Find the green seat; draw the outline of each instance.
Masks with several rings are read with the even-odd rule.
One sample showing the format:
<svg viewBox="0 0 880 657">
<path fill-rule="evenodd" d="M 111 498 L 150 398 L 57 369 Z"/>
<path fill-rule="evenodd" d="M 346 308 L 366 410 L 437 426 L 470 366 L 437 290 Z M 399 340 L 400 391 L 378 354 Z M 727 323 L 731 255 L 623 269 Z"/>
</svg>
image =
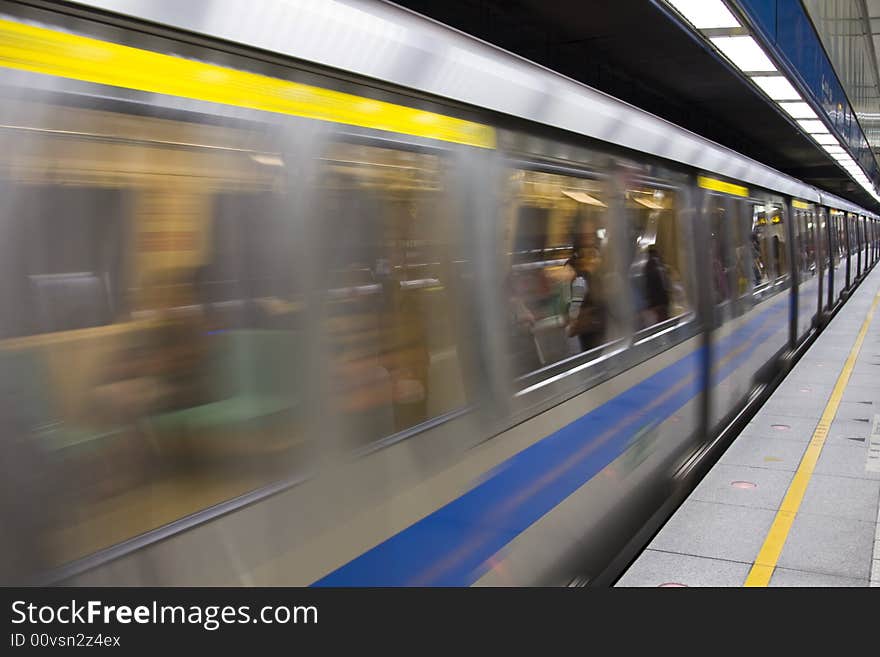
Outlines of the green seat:
<svg viewBox="0 0 880 657">
<path fill-rule="evenodd" d="M 0 350 L 1 393 L 12 401 L 10 408 L 15 409 L 19 425 L 38 441 L 43 449 L 55 452 L 72 449 L 99 449 L 106 439 L 111 439 L 123 433 L 122 427 L 99 430 L 77 427 L 63 421 L 57 411 L 44 350 L 38 347 L 33 348 Z"/>
<path fill-rule="evenodd" d="M 240 430 L 251 425 L 256 428 L 266 422 L 289 422 L 299 403 L 296 385 L 298 359 L 296 349 L 299 344 L 299 334 L 292 331 L 240 330 L 224 332 L 218 335 L 210 368 L 210 381 L 216 401 L 189 408 L 162 413 L 152 418 L 154 429 L 161 431 L 207 431 Z"/>
</svg>

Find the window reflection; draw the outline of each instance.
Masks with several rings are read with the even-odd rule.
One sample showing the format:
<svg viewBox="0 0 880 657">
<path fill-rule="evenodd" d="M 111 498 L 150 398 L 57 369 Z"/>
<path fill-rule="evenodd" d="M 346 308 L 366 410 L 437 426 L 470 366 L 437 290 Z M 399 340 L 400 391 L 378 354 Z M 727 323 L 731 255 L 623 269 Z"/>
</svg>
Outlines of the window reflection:
<svg viewBox="0 0 880 657">
<path fill-rule="evenodd" d="M 512 173 L 510 210 L 507 219 L 507 256 L 510 264 L 506 282 L 512 364 L 516 374 L 521 375 L 600 346 L 619 332 L 618 324 L 609 312 L 610 298 L 619 287 L 615 273 L 607 220 L 606 192 L 601 181 L 536 171 L 519 170 Z"/>
<path fill-rule="evenodd" d="M 464 397 L 454 320 L 455 305 L 449 300 L 458 279 L 452 221 L 443 212 L 446 203 L 442 159 L 437 155 L 348 143 L 334 143 L 323 160 L 318 217 L 322 233 L 322 284 L 325 300 L 324 337 L 330 349 L 330 388 L 327 398 L 332 413 L 341 413 L 341 430 L 350 446 L 356 447 L 409 428 L 464 405 Z"/>
<path fill-rule="evenodd" d="M 719 305 L 732 299 L 732 287 L 730 281 L 731 271 L 735 265 L 731 259 L 729 214 L 732 201 L 721 196 L 710 194 L 707 198 L 707 208 L 706 215 L 709 221 L 709 249 L 711 264 L 711 270 L 710 274 L 715 305 Z M 737 261 L 742 269 L 745 265 L 741 251 L 737 250 Z"/>
<path fill-rule="evenodd" d="M 681 230 L 678 222 L 677 193 L 674 189 L 659 188 L 646 184 L 627 189 L 625 206 L 630 233 L 630 279 L 636 313 L 636 330 L 645 329 L 688 311 L 690 305 L 682 274 L 684 261 Z"/>
<path fill-rule="evenodd" d="M 754 285 L 756 289 L 785 276 L 788 270 L 785 227 L 781 207 L 774 204 L 754 205 L 751 232 L 751 243 L 753 266 Z"/>
</svg>

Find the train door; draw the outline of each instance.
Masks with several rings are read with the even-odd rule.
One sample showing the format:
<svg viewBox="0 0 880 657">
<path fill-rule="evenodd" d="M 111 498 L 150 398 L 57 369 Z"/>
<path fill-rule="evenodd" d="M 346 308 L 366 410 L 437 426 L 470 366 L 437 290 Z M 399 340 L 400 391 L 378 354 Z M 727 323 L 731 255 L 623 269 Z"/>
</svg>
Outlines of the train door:
<svg viewBox="0 0 880 657">
<path fill-rule="evenodd" d="M 742 406 L 763 375 L 765 365 L 774 360 L 775 354 L 788 345 L 790 298 L 785 292 L 791 284 L 785 215 L 781 198 L 751 198 L 745 189 L 742 195 L 708 193 L 705 198 L 704 215 L 707 221 L 714 307 L 714 322 L 710 343 L 711 348 L 709 428 L 719 426 Z"/>
<path fill-rule="evenodd" d="M 463 199 L 459 195 L 453 157 L 447 151 L 354 139 L 342 133 L 331 140 L 322 154 L 318 175 L 316 240 L 321 296 L 321 349 L 326 355 L 324 402 L 327 438 L 342 450 L 369 451 L 383 444 L 430 433 L 454 450 L 454 445 L 476 440 L 476 432 L 451 427 L 465 420 L 463 414 L 468 398 L 468 377 L 460 322 L 467 321 L 466 284 L 472 262 L 461 241 Z M 411 447 L 416 450 L 423 440 L 414 440 Z"/>
<path fill-rule="evenodd" d="M 876 262 L 877 258 L 878 248 L 878 236 L 877 232 L 878 224 L 878 220 L 875 218 L 870 220 L 872 253 L 872 264 Z"/>
<path fill-rule="evenodd" d="M 823 206 L 815 205 L 813 214 L 816 274 L 817 282 L 817 306 L 818 310 L 817 325 L 821 323 L 825 301 L 825 297 L 827 261 L 827 251 L 828 253 L 826 226 L 827 222 L 827 211 Z"/>
<path fill-rule="evenodd" d="M 868 259 L 866 251 L 867 247 L 867 241 L 865 238 L 865 218 L 859 214 L 858 223 L 859 221 L 859 278 L 863 275 L 868 267 Z"/>
<path fill-rule="evenodd" d="M 873 266 L 876 254 L 875 231 L 875 220 L 872 218 L 867 218 L 868 244 L 869 266 Z"/>
<path fill-rule="evenodd" d="M 825 248 L 823 251 L 823 262 L 827 271 L 827 298 L 825 302 L 826 310 L 830 310 L 833 306 L 835 283 L 836 253 L 836 234 L 835 230 L 836 218 L 835 211 L 828 207 L 824 212 L 823 217 L 822 232 Z"/>
<path fill-rule="evenodd" d="M 846 247 L 845 216 L 842 211 L 831 209 L 829 213 L 829 241 L 830 247 L 829 266 L 830 270 L 829 279 L 829 309 L 836 304 L 847 284 L 846 277 L 846 268 L 845 251 Z"/>
<path fill-rule="evenodd" d="M 871 237 L 871 260 L 872 264 L 876 262 L 877 258 L 878 245 L 877 243 L 878 239 L 877 234 L 877 219 L 870 219 Z"/>
<path fill-rule="evenodd" d="M 759 368 L 772 362 L 777 354 L 789 344 L 791 332 L 790 319 L 794 311 L 794 300 L 788 292 L 792 283 L 791 278 L 792 266 L 788 241 L 794 232 L 788 229 L 789 217 L 786 213 L 787 208 L 780 198 L 768 197 L 762 202 L 752 203 L 750 239 L 755 246 L 755 256 L 763 261 L 765 281 L 755 287 L 752 296 L 755 307 L 751 314 L 761 317 L 759 335 L 750 356 L 750 373 L 753 377 Z"/>
<path fill-rule="evenodd" d="M 740 264 L 739 269 L 742 275 L 736 276 L 735 259 L 736 249 L 733 244 L 737 217 L 741 213 L 742 201 L 719 191 L 708 191 L 703 194 L 702 209 L 702 222 L 698 227 L 708 248 L 706 252 L 699 254 L 704 257 L 703 266 L 707 268 L 709 282 L 704 290 L 704 306 L 707 314 L 706 338 L 709 356 L 706 365 L 706 386 L 707 422 L 709 431 L 718 426 L 733 406 L 733 396 L 729 386 L 718 386 L 720 378 L 717 365 L 724 356 L 721 352 L 725 335 L 731 330 L 734 317 L 734 301 L 739 295 L 737 285 L 750 292 L 753 282 L 749 275 L 751 259 L 750 254 L 743 249 L 739 249 Z M 710 187 L 705 183 L 701 182 L 701 187 Z M 745 189 L 743 195 L 748 195 Z"/>
<path fill-rule="evenodd" d="M 819 283 L 821 279 L 818 264 L 816 242 L 817 231 L 815 206 L 796 200 L 792 202 L 793 219 L 792 224 L 795 235 L 795 269 L 798 277 L 797 296 L 796 341 L 805 336 L 813 325 L 817 314 L 820 310 Z"/>
<path fill-rule="evenodd" d="M 852 231 L 851 240 L 851 254 L 852 262 L 851 267 L 852 271 L 851 282 L 853 287 L 859 279 L 861 272 L 861 247 L 860 224 L 860 220 L 858 216 L 854 214 L 851 217 L 851 227 Z"/>
<path fill-rule="evenodd" d="M 871 259 L 872 264 L 877 262 L 877 253 L 880 248 L 880 244 L 877 243 L 880 242 L 880 238 L 878 238 L 878 219 L 871 219 L 871 239 L 872 251 L 873 255 Z"/>
<path fill-rule="evenodd" d="M 870 217 L 866 219 L 866 224 L 868 247 L 868 259 L 869 267 L 873 266 L 875 255 L 875 230 L 874 219 Z"/>
<path fill-rule="evenodd" d="M 873 237 L 874 253 L 873 262 L 877 263 L 877 256 L 880 251 L 880 235 L 878 235 L 878 228 L 880 228 L 880 224 L 878 224 L 879 219 L 871 219 L 871 233 Z"/>
<path fill-rule="evenodd" d="M 846 259 L 846 289 L 848 290 L 852 287 L 856 277 L 855 257 L 856 251 L 854 247 L 855 233 L 855 228 L 853 225 L 853 217 L 852 213 L 848 212 L 844 216 L 844 256 Z"/>
</svg>

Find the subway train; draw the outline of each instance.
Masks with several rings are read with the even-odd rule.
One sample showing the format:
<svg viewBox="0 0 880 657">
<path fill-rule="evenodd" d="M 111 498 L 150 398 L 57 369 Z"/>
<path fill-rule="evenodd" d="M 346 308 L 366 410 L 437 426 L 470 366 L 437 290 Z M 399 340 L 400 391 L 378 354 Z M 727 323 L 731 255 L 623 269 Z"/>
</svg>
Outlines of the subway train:
<svg viewBox="0 0 880 657">
<path fill-rule="evenodd" d="M 878 259 L 879 216 L 567 78 L 388 3 L 265 0 L 257 13 L 238 1 L 100 0 L 87 3 L 0 2 L 0 301 L 3 532 L 0 573 L 5 582 L 75 585 L 418 586 L 602 586 L 612 581 L 681 500 Z"/>
</svg>

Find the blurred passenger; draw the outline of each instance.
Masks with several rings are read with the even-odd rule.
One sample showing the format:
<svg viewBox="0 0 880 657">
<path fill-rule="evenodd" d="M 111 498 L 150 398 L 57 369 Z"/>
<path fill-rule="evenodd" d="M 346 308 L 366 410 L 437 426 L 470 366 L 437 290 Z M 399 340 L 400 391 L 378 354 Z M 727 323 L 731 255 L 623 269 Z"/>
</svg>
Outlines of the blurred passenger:
<svg viewBox="0 0 880 657">
<path fill-rule="evenodd" d="M 764 280 L 766 273 L 763 261 L 761 256 L 760 239 L 757 231 L 753 231 L 751 237 L 754 283 L 756 287 Z"/>
<path fill-rule="evenodd" d="M 670 290 L 669 279 L 666 266 L 662 261 L 659 251 L 655 245 L 650 245 L 647 251 L 647 260 L 644 267 L 644 291 L 646 302 L 647 326 L 667 321 L 670 316 Z"/>
<path fill-rule="evenodd" d="M 711 238 L 711 244 L 710 248 L 712 260 L 712 266 L 713 270 L 712 274 L 713 278 L 715 295 L 715 304 L 717 305 L 729 299 L 730 295 L 727 277 L 727 270 L 724 265 L 721 250 L 721 245 L 714 233 Z"/>
<path fill-rule="evenodd" d="M 566 333 L 572 337 L 577 337 L 582 351 L 588 351 L 604 343 L 607 323 L 607 304 L 604 298 L 599 272 L 601 257 L 599 250 L 594 246 L 588 246 L 575 252 L 566 264 L 572 273 L 572 314 Z"/>
<path fill-rule="evenodd" d="M 782 267 L 782 259 L 781 242 L 778 235 L 773 235 L 772 242 L 772 250 L 774 265 L 774 274 L 777 278 L 783 274 Z"/>
</svg>

